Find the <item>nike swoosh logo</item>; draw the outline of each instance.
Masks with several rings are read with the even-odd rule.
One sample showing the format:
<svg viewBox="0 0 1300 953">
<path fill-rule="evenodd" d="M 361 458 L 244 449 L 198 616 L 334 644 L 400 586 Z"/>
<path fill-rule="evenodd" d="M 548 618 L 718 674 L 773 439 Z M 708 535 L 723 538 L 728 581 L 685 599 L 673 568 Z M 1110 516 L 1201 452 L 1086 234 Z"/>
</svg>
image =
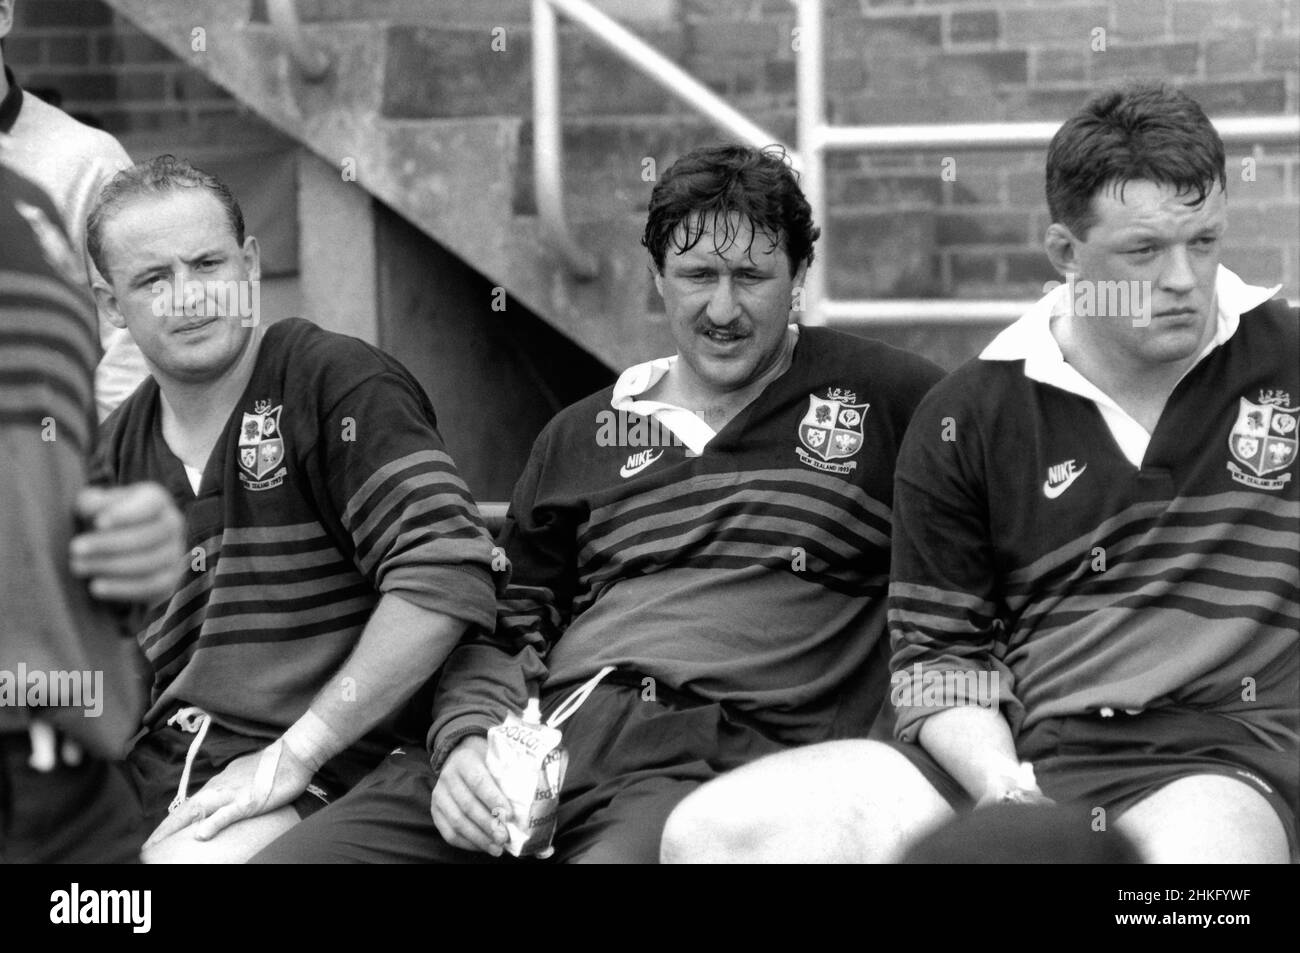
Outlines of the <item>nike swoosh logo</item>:
<svg viewBox="0 0 1300 953">
<path fill-rule="evenodd" d="M 1054 487 L 1051 485 L 1050 481 L 1045 481 L 1043 488 L 1044 495 L 1049 499 L 1055 499 L 1062 495 L 1072 484 L 1087 468 L 1086 462 L 1083 467 L 1069 475 L 1065 481 Z"/>
<path fill-rule="evenodd" d="M 658 460 L 662 456 L 663 452 L 661 449 L 658 453 L 645 459 L 635 466 L 624 465 L 619 472 L 621 477 L 626 478 L 630 477 L 643 470 Z"/>
</svg>

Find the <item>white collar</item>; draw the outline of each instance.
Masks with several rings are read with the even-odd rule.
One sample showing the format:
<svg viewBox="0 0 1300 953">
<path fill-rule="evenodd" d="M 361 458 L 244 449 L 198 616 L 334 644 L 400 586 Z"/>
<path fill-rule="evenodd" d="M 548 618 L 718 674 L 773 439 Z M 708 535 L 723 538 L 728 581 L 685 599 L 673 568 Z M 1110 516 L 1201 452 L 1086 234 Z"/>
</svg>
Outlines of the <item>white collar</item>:
<svg viewBox="0 0 1300 953">
<path fill-rule="evenodd" d="M 704 420 L 692 411 L 665 402 L 635 399 L 653 386 L 677 363 L 678 355 L 656 359 L 632 366 L 623 372 L 615 383 L 610 406 L 617 411 L 635 413 L 655 419 L 679 438 L 693 454 L 699 455 L 716 433 Z"/>
<path fill-rule="evenodd" d="M 702 453 L 708 442 L 716 435 L 716 431 L 694 412 L 674 404 L 651 400 L 637 400 L 637 396 L 650 389 L 675 365 L 680 357 L 673 355 L 634 365 L 623 372 L 615 383 L 611 399 L 611 407 L 617 411 L 635 413 L 655 419 L 681 439 L 694 455 Z M 798 343 L 799 327 L 796 323 L 789 326 Z"/>
<path fill-rule="evenodd" d="M 1053 315 L 1066 312 L 1070 305 L 1071 285 L 1061 284 L 1035 303 L 1021 318 L 998 334 L 979 356 L 982 361 L 1024 361 L 1025 377 L 1095 401 L 1124 454 L 1136 466 L 1140 466 L 1151 436 L 1109 396 L 1065 361 L 1059 345 L 1051 331 L 1050 323 Z M 1240 316 L 1272 298 L 1282 285 L 1270 289 L 1246 284 L 1239 276 L 1220 264 L 1216 278 L 1217 325 L 1212 339 L 1194 362 L 1193 367 L 1234 335 L 1240 323 Z"/>
<path fill-rule="evenodd" d="M 1072 371 L 1075 377 L 1079 376 L 1064 360 L 1059 345 L 1049 329 L 1052 315 L 1065 311 L 1069 304 L 1070 284 L 1061 284 L 1036 302 L 1022 317 L 998 334 L 979 356 L 980 360 L 995 361 L 1025 360 L 1025 376 L 1045 383 L 1062 385 L 1058 380 L 1064 368 Z M 1279 285 L 1270 289 L 1247 284 L 1233 272 L 1220 264 L 1216 278 L 1217 324 L 1215 335 L 1201 357 L 1230 339 L 1237 330 L 1240 316 L 1272 298 L 1283 287 Z"/>
</svg>

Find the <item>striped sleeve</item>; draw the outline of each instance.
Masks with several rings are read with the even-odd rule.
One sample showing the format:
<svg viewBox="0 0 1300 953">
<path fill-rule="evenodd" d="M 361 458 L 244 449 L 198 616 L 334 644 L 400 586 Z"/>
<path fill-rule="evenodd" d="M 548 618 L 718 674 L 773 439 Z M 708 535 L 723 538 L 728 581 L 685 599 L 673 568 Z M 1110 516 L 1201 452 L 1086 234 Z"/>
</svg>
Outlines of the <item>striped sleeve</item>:
<svg viewBox="0 0 1300 953">
<path fill-rule="evenodd" d="M 967 445 L 978 426 L 972 421 L 956 420 L 957 440 L 943 440 L 944 422 L 954 416 L 951 398 L 941 414 L 942 397 L 933 392 L 916 414 L 903 442 L 895 477 L 891 580 L 887 607 L 892 650 L 890 699 L 897 711 L 895 734 L 904 741 L 916 741 L 923 720 L 947 707 L 986 702 L 977 695 L 942 690 L 983 673 L 996 673 L 997 701 L 1014 730 L 1023 717 L 1023 706 L 1015 696 L 1013 672 L 999 659 L 998 644 L 1004 630 L 998 607 L 995 561 L 981 488 L 969 462 L 980 459 Z"/>
<path fill-rule="evenodd" d="M 544 656 L 566 626 L 576 578 L 576 528 L 567 508 L 539 503 L 540 485 L 547 466 L 554 423 L 540 434 L 514 492 L 500 546 L 511 562 L 511 581 L 500 599 L 495 631 L 473 634 L 461 643 L 446 662 L 434 703 L 434 722 L 428 737 L 434 770 L 438 770 L 456 744 L 466 736 L 483 734 L 509 711 L 520 712 L 528 699 L 530 685 L 540 685 L 547 673 Z"/>
<path fill-rule="evenodd" d="M 370 376 L 341 397 L 326 414 L 320 438 L 325 477 L 331 501 L 352 544 L 356 566 L 380 593 L 393 593 L 418 606 L 454 617 L 474 626 L 492 627 L 495 616 L 492 542 L 468 490 L 436 430 L 431 408 L 411 380 L 392 371 Z"/>
<path fill-rule="evenodd" d="M 75 261 L 57 213 L 45 195 L 0 164 L 0 501 L 0 672 L 96 673 L 97 711 L 73 705 L 42 707 L 40 717 L 102 756 L 118 758 L 137 723 L 143 700 L 134 664 L 136 652 L 113 609 L 93 600 L 84 581 L 72 576 L 67 555 L 74 528 L 75 499 L 86 477 L 86 456 L 93 439 L 92 375 L 97 355 L 93 326 L 94 308 L 70 262 Z M 25 731 L 34 712 L 25 705 L 7 706 L 0 696 L 0 734 Z"/>
</svg>

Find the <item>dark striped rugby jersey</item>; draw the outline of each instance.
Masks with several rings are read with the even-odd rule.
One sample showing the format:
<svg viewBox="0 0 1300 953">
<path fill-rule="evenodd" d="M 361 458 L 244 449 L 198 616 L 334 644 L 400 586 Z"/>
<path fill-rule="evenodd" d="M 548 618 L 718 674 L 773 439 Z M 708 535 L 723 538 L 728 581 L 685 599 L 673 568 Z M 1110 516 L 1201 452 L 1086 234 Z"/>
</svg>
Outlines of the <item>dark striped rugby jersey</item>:
<svg viewBox="0 0 1300 953">
<path fill-rule="evenodd" d="M 157 480 L 169 488 L 186 514 L 191 563 L 170 600 L 152 609 L 138 637 L 154 671 L 153 702 L 145 720 L 151 726 L 179 705 L 198 705 L 231 730 L 274 738 L 296 720 L 352 651 L 382 592 L 482 627 L 493 624 L 495 598 L 491 576 L 492 542 L 436 430 L 434 411 L 419 385 L 395 359 L 366 344 L 295 317 L 267 328 L 251 378 L 208 463 L 196 498 L 181 464 L 162 439 L 158 384 L 150 377 L 106 423 L 100 466 L 116 482 Z"/>
<path fill-rule="evenodd" d="M 546 678 L 548 692 L 576 683 L 610 664 L 709 699 L 730 702 L 787 742 L 864 734 L 879 707 L 887 674 L 883 650 L 894 461 L 906 427 L 919 398 L 942 376 L 938 368 L 913 354 L 823 328 L 802 328 L 789 368 L 695 455 L 670 438 L 649 449 L 635 437 L 655 433 L 644 416 L 610 412 L 612 387 L 565 409 L 540 434 L 514 495 L 502 543 L 513 564 L 512 584 L 502 602 L 497 634 L 516 656 L 487 645 L 461 646 L 448 664 L 435 717 L 435 761 L 459 736 L 484 728 L 524 701 L 524 680 Z M 604 446 L 615 433 L 624 445 Z M 551 647 L 544 666 L 538 654 Z M 619 425 L 600 430 L 614 416 Z"/>
<path fill-rule="evenodd" d="M 1191 369 L 1173 391 L 1138 468 L 1125 457 L 1093 400 L 1026 377 L 1024 360 L 973 360 L 934 389 L 918 411 L 899 461 L 890 620 L 896 673 L 908 673 L 913 700 L 926 701 L 926 677 L 933 692 L 923 707 L 900 705 L 897 731 L 910 740 L 941 702 L 935 677 L 948 670 L 997 670 L 1002 709 L 1015 730 L 1049 717 L 1180 705 L 1217 712 L 1248 724 L 1269 747 L 1296 747 L 1300 700 L 1300 504 L 1297 492 L 1296 421 L 1300 408 L 1300 351 L 1296 312 L 1272 300 L 1241 315 L 1235 332 Z"/>
<path fill-rule="evenodd" d="M 37 187 L 0 164 L 0 608 L 0 674 L 25 689 L 32 685 L 31 673 L 71 672 L 102 673 L 101 713 L 91 718 L 85 714 L 93 700 L 82 695 L 83 708 L 43 709 L 39 715 L 103 755 L 118 756 L 138 719 L 143 701 L 133 660 L 137 652 L 114 611 L 92 599 L 84 582 L 70 575 L 68 546 L 75 528 L 74 501 L 84 482 L 94 423 L 92 381 L 98 354 L 94 307 L 81 281 L 84 273 L 51 202 Z M 25 731 L 34 709 L 0 703 L 0 732 Z"/>
</svg>

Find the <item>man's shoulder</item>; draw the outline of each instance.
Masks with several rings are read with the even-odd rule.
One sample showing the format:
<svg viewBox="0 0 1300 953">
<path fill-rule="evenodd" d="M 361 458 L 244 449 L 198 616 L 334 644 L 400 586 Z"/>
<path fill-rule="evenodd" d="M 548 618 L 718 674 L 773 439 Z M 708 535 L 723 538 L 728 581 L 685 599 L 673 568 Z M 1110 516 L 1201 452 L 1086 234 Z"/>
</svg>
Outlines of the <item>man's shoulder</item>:
<svg viewBox="0 0 1300 953">
<path fill-rule="evenodd" d="M 918 412 L 937 409 L 970 414 L 995 416 L 1008 400 L 1027 406 L 1028 391 L 1035 385 L 1024 373 L 1024 361 L 988 360 L 975 356 L 959 366 L 936 383 L 924 397 Z"/>
<path fill-rule="evenodd" d="M 19 144 L 31 143 L 39 148 L 40 154 L 53 162 L 76 162 L 90 164 L 100 160 L 111 165 L 130 164 L 130 159 L 120 142 L 109 133 L 80 122 L 61 110 L 25 91 L 22 109 L 11 133 Z"/>
<path fill-rule="evenodd" d="M 1295 341 L 1300 335 L 1300 309 L 1281 298 L 1274 298 L 1264 302 L 1241 316 L 1240 327 L 1246 331 L 1246 338 L 1265 346 L 1280 347 L 1286 342 Z"/>
<path fill-rule="evenodd" d="M 602 413 L 617 414 L 612 405 L 613 392 L 614 386 L 610 385 L 584 397 L 562 409 L 546 424 L 538 438 L 539 442 L 543 440 L 561 442 L 580 437 L 590 441 L 600 423 Z"/>
<path fill-rule="evenodd" d="M 269 370 L 283 379 L 286 391 L 311 391 L 327 403 L 332 403 L 365 382 L 387 375 L 394 375 L 408 385 L 414 385 L 414 380 L 404 366 L 394 357 L 358 338 L 325 329 L 304 318 L 290 317 L 272 324 L 265 333 L 262 347 L 268 351 Z"/>
<path fill-rule="evenodd" d="M 908 380 L 923 379 L 933 383 L 944 375 L 944 371 L 936 364 L 916 353 L 873 338 L 861 336 L 830 328 L 815 326 L 805 326 L 800 329 L 801 336 L 815 353 L 819 361 L 829 366 L 851 370 L 864 370 L 874 375 L 882 375 L 890 379 Z"/>
</svg>

